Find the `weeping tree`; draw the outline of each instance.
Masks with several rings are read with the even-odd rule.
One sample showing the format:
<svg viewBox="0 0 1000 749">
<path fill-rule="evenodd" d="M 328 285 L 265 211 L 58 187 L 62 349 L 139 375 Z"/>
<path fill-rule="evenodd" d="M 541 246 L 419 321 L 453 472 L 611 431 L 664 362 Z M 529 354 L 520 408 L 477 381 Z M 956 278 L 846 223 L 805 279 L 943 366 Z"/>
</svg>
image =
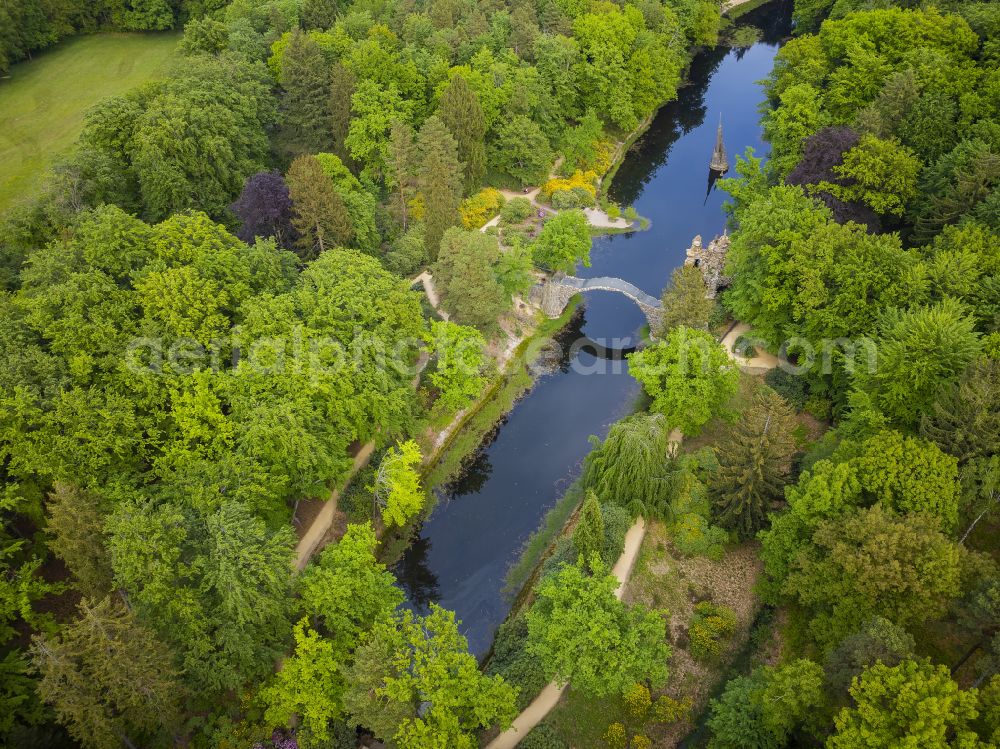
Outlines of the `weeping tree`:
<svg viewBox="0 0 1000 749">
<path fill-rule="evenodd" d="M 584 473 L 585 486 L 594 492 L 601 501 L 616 503 L 628 509 L 633 515 L 651 518 L 665 518 L 669 515 L 673 481 L 676 471 L 674 456 L 675 449 L 669 438 L 670 431 L 663 414 L 639 413 L 614 424 L 603 443 L 592 437 L 595 448 L 588 457 Z"/>
</svg>

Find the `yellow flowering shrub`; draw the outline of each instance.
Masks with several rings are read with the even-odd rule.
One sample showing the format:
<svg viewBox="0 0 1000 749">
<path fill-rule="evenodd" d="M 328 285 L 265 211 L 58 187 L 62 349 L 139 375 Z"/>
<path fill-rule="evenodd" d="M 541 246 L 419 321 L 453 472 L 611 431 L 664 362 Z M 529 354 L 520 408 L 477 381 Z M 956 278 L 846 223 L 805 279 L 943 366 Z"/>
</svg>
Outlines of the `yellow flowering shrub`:
<svg viewBox="0 0 1000 749">
<path fill-rule="evenodd" d="M 553 194 L 557 192 L 571 192 L 577 188 L 586 191 L 592 200 L 596 199 L 597 173 L 593 171 L 582 171 L 578 170 L 569 177 L 565 178 L 553 178 L 546 182 L 542 187 L 539 194 L 539 199 L 543 202 L 550 202 Z"/>
<path fill-rule="evenodd" d="M 637 683 L 628 689 L 623 696 L 626 712 L 630 717 L 640 721 L 644 721 L 652 705 L 652 700 L 649 690 L 645 685 Z"/>
<path fill-rule="evenodd" d="M 425 205 L 423 195 L 417 192 L 413 197 L 409 199 L 407 203 L 409 208 L 410 218 L 416 221 L 422 221 L 425 214 Z"/>
<path fill-rule="evenodd" d="M 592 163 L 586 164 L 589 170 L 601 175 L 606 174 L 611 167 L 615 148 L 615 143 L 605 140 L 600 140 L 594 144 L 595 157 Z"/>
<path fill-rule="evenodd" d="M 468 229 L 476 229 L 481 227 L 500 211 L 505 202 L 502 194 L 496 189 L 487 187 L 462 202 L 459 209 L 464 227 Z"/>
<path fill-rule="evenodd" d="M 604 740 L 608 745 L 609 749 L 626 749 L 627 741 L 627 733 L 624 725 L 618 721 L 610 725 L 604 735 Z"/>
</svg>

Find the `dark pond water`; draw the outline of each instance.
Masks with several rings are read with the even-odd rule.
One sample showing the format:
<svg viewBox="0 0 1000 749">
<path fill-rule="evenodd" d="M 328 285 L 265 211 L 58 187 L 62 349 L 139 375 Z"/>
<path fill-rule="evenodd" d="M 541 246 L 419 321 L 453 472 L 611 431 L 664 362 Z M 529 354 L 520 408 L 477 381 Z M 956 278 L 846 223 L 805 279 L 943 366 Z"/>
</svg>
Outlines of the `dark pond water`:
<svg viewBox="0 0 1000 749">
<path fill-rule="evenodd" d="M 639 390 L 624 361 L 601 358 L 575 344 L 583 335 L 613 349 L 633 347 L 645 319 L 635 303 L 614 292 L 595 291 L 586 293 L 584 309 L 557 340 L 559 357 L 465 465 L 461 476 L 437 490 L 440 502 L 394 571 L 414 607 L 422 610 L 432 601 L 456 612 L 473 653 L 481 656 L 488 650 L 496 629 L 508 613 L 510 600 L 503 592 L 505 574 L 546 513 L 575 478 L 590 447 L 589 435 L 605 436 L 610 425 L 630 411 Z M 686 249 L 696 233 L 708 240 L 725 228 L 724 194 L 709 187 L 708 164 L 721 114 L 731 165 L 748 145 L 763 153 L 757 109 L 764 96 L 756 82 L 768 75 L 780 41 L 790 30 L 790 0 L 776 0 L 740 18 L 739 24 L 752 24 L 765 31 L 761 43 L 739 52 L 721 48 L 698 55 L 678 99 L 662 109 L 646 134 L 634 146 L 614 179 L 610 197 L 622 205 L 632 205 L 653 223 L 647 231 L 596 239 L 590 268 L 577 269 L 580 277 L 617 276 L 658 297 L 673 269 L 683 262 Z"/>
</svg>

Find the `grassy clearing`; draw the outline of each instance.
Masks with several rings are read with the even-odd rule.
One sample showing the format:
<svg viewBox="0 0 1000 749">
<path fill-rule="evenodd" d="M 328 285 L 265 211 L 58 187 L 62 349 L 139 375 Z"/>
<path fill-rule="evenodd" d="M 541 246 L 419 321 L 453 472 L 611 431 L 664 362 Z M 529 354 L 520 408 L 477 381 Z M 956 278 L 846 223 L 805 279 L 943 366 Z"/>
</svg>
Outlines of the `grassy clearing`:
<svg viewBox="0 0 1000 749">
<path fill-rule="evenodd" d="M 175 33 L 158 34 L 104 34 L 71 39 L 29 61 L 14 66 L 6 79 L 0 81 L 0 161 L 4 166 L 0 179 L 0 212 L 36 191 L 41 177 L 57 157 L 73 145 L 81 130 L 86 111 L 105 99 L 122 93 L 162 74 L 173 55 L 179 36 Z"/>
</svg>

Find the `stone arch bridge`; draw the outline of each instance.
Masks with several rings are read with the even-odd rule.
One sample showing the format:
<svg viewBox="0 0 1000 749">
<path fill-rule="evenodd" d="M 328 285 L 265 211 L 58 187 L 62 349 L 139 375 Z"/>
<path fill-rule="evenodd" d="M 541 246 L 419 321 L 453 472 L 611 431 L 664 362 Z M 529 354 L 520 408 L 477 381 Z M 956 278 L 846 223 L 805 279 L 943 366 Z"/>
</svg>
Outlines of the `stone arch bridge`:
<svg viewBox="0 0 1000 749">
<path fill-rule="evenodd" d="M 646 293 L 631 283 L 617 277 L 603 277 L 584 279 L 559 273 L 552 276 L 533 287 L 530 296 L 531 301 L 539 306 L 548 317 L 555 318 L 561 315 L 571 298 L 578 293 L 594 290 L 611 291 L 621 293 L 635 302 L 647 318 L 651 331 L 658 330 L 662 320 L 662 304 L 660 300 Z"/>
</svg>

